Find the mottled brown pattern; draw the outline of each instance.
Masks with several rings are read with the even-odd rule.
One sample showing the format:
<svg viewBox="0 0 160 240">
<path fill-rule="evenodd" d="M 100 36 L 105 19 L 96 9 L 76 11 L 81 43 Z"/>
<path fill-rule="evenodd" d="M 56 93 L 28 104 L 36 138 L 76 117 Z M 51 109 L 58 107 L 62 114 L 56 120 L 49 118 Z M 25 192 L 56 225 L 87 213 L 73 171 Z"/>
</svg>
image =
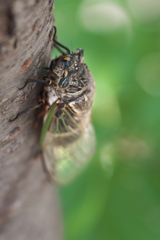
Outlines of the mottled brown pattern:
<svg viewBox="0 0 160 240">
<path fill-rule="evenodd" d="M 43 91 L 45 103 L 47 107 L 47 112 L 45 118 L 46 119 L 48 115 L 48 110 L 54 103 L 55 112 L 44 141 L 43 148 L 45 164 L 47 170 L 52 178 L 61 183 L 67 182 L 74 177 L 87 161 L 89 161 L 94 152 L 95 146 L 95 139 L 93 127 L 90 122 L 91 118 L 91 109 L 93 102 L 95 90 L 95 83 L 90 71 L 85 63 L 84 64 L 83 57 L 84 53 L 82 49 L 78 49 L 72 53 L 68 52 L 64 54 L 52 61 L 50 69 L 50 72 L 46 78 L 47 81 L 51 80 L 48 86 L 45 86 Z"/>
<path fill-rule="evenodd" d="M 58 204 L 58 200 L 55 186 L 50 184 L 47 180 L 42 167 L 41 160 L 39 142 L 39 128 L 34 128 L 35 116 L 35 112 L 29 112 L 11 123 L 7 121 L 18 112 L 36 103 L 41 89 L 41 85 L 32 84 L 27 86 L 24 90 L 18 90 L 25 82 L 29 77 L 41 77 L 44 73 L 44 67 L 48 66 L 50 62 L 51 50 L 50 34 L 53 24 L 53 0 L 49 1 L 39 0 L 40 1 L 30 0 L 2 0 L 0 3 L 0 240 L 58 240 L 62 239 L 61 230 L 61 223 Z M 22 72 L 20 70 L 25 61 L 32 58 L 32 62 Z M 37 19 L 40 19 L 39 25 L 34 26 Z M 25 95 L 25 101 L 21 98 Z"/>
</svg>

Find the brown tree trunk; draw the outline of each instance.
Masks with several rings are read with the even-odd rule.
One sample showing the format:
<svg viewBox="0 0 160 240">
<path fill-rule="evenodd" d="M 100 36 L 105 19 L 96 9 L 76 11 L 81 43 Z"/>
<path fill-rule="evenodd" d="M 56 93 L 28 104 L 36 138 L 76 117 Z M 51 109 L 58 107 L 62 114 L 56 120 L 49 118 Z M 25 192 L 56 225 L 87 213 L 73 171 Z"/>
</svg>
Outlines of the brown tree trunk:
<svg viewBox="0 0 160 240">
<path fill-rule="evenodd" d="M 0 3 L 0 103 L 1 107 L 0 116 L 0 240 L 57 240 L 61 239 L 61 231 L 58 204 L 58 199 L 56 193 L 56 188 L 46 180 L 46 177 L 42 168 L 39 142 L 40 128 L 34 128 L 35 116 L 35 111 L 31 111 L 23 115 L 13 122 L 8 122 L 8 119 L 14 117 L 16 113 L 25 109 L 38 103 L 38 97 L 41 85 L 29 83 L 24 90 L 17 90 L 25 84 L 26 79 L 41 77 L 44 73 L 44 67 L 49 67 L 52 43 L 53 31 L 53 0 L 1 0 Z"/>
</svg>

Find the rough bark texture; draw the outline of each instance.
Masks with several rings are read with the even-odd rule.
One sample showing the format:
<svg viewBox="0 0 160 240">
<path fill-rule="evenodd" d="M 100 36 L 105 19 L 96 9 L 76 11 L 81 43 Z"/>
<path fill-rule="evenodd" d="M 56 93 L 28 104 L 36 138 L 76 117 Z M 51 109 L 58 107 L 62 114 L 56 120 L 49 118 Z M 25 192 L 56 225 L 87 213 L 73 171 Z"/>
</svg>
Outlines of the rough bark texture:
<svg viewBox="0 0 160 240">
<path fill-rule="evenodd" d="M 24 90 L 17 90 L 25 83 L 26 79 L 33 77 L 37 78 L 44 74 L 44 67 L 49 67 L 52 43 L 53 31 L 53 0 L 4 0 L 0 2 L 0 103 L 1 107 L 0 114 L 0 239 L 3 240 L 33 240 L 55 240 L 61 239 L 60 222 L 58 206 L 58 200 L 56 194 L 56 187 L 50 184 L 47 180 L 41 164 L 41 156 L 39 146 L 39 142 L 40 128 L 34 128 L 35 116 L 35 110 L 23 115 L 9 124 L 8 119 L 14 117 L 16 113 L 25 109 L 37 103 L 41 85 L 29 83 Z"/>
</svg>

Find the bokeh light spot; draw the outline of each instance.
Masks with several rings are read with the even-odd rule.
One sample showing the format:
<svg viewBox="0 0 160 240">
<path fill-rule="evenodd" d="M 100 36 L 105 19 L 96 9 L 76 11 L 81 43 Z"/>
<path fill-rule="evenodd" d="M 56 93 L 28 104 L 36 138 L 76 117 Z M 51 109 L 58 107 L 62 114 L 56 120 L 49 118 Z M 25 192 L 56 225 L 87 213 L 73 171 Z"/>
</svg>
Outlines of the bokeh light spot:
<svg viewBox="0 0 160 240">
<path fill-rule="evenodd" d="M 128 0 L 128 6 L 134 18 L 141 21 L 151 21 L 158 19 L 160 15 L 160 1 L 158 0 Z"/>
<path fill-rule="evenodd" d="M 160 96 L 160 53 L 152 53 L 142 58 L 139 63 L 137 68 L 136 73 L 137 80 L 139 84 L 142 88 L 145 91 L 149 94 L 155 96 Z"/>
<path fill-rule="evenodd" d="M 151 148 L 148 143 L 144 140 L 143 139 L 132 136 L 127 136 L 129 137 L 119 139 L 116 143 L 116 147 L 117 155 L 120 156 L 121 159 L 129 161 L 138 160 L 144 160 L 148 159 L 151 155 Z"/>
<path fill-rule="evenodd" d="M 114 31 L 119 29 L 125 26 L 128 26 L 130 21 L 128 16 L 124 8 L 116 3 L 100 1 L 94 2 L 96 1 L 85 1 L 81 6 L 79 9 L 79 14 L 80 20 L 85 27 L 89 30 L 93 32 L 101 32 Z"/>
</svg>

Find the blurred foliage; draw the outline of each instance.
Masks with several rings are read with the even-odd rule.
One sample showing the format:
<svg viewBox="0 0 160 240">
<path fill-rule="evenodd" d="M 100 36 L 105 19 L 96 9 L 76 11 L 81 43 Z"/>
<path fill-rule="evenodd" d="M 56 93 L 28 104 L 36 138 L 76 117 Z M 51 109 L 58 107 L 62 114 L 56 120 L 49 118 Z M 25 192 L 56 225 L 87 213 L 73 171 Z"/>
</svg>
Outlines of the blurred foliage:
<svg viewBox="0 0 160 240">
<path fill-rule="evenodd" d="M 154 0 L 111 0 L 57 0 L 55 4 L 55 11 L 58 40 L 73 50 L 82 47 L 85 51 L 85 60 L 92 72 L 96 82 L 96 94 L 92 114 L 92 119 L 96 134 L 97 142 L 97 151 L 94 157 L 87 167 L 75 181 L 59 188 L 64 218 L 65 240 L 136 240 L 160 240 L 160 189 L 159 185 L 160 177 L 160 103 L 160 0 Z"/>
</svg>

